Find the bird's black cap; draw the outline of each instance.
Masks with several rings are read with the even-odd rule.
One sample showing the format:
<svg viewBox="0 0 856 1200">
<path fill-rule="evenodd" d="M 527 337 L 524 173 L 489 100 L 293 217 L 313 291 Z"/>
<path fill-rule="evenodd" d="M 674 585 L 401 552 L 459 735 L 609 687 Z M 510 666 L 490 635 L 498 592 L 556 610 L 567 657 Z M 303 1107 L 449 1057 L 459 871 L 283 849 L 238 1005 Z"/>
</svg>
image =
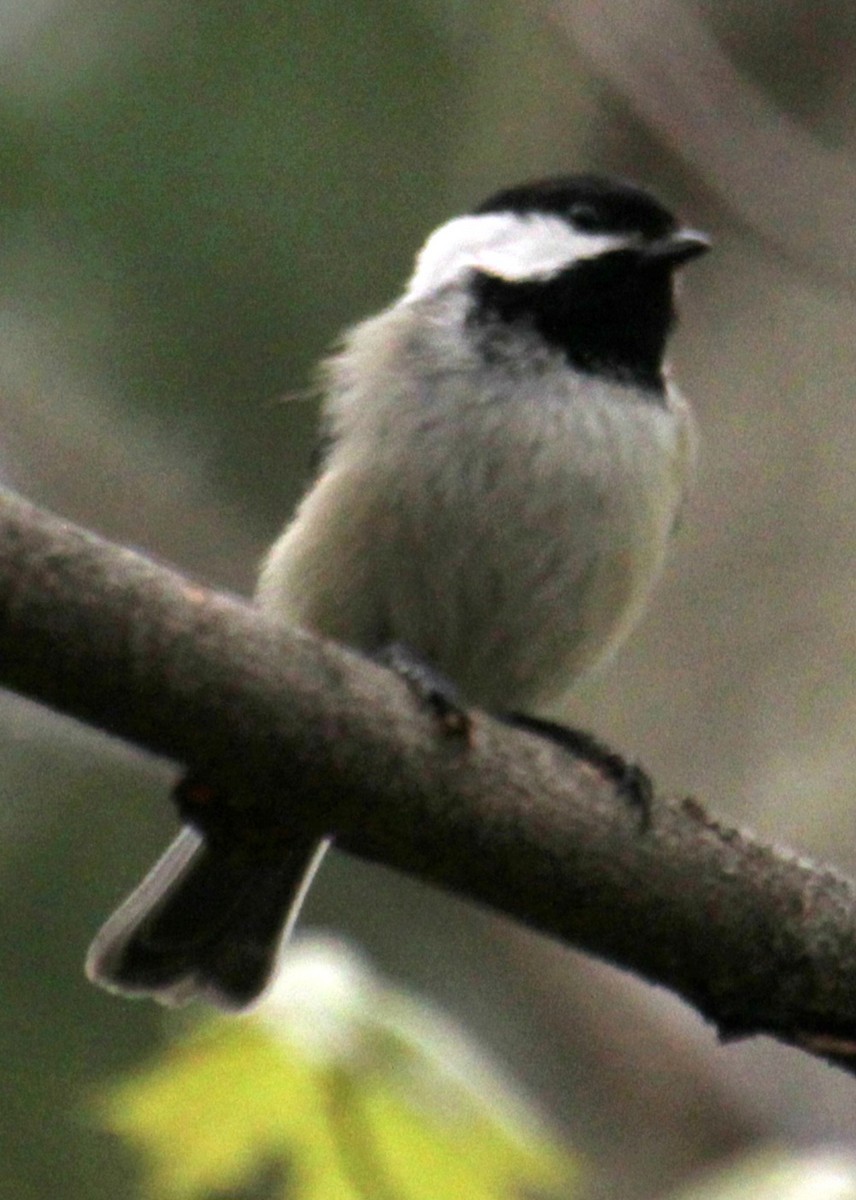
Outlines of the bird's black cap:
<svg viewBox="0 0 856 1200">
<path fill-rule="evenodd" d="M 638 187 L 620 180 L 592 175 L 579 175 L 546 178 L 505 189 L 493 195 L 473 211 L 477 214 L 508 212 L 523 215 L 538 213 L 561 216 L 585 232 L 610 234 L 637 233 L 648 239 L 657 239 L 669 234 L 677 228 L 674 216 L 651 195 Z"/>
</svg>

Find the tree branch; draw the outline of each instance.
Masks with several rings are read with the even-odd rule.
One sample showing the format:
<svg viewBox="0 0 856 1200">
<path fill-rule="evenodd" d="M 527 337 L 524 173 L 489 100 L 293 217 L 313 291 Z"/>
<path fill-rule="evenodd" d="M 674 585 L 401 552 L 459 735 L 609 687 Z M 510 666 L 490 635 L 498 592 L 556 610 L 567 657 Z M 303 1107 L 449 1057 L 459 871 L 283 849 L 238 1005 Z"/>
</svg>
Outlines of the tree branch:
<svg viewBox="0 0 856 1200">
<path fill-rule="evenodd" d="M 230 819 L 270 836 L 294 830 L 335 834 L 338 845 L 474 899 L 672 989 L 696 1006 L 726 1038 L 766 1032 L 856 1071 L 856 888 L 843 877 L 718 824 L 694 801 L 654 800 L 649 822 L 590 762 L 476 711 L 468 737 L 446 736 L 398 677 L 340 646 L 277 626 L 246 603 L 204 589 L 166 568 L 46 514 L 8 493 L 0 492 L 0 683 L 152 751 L 205 770 L 232 799 Z"/>
</svg>

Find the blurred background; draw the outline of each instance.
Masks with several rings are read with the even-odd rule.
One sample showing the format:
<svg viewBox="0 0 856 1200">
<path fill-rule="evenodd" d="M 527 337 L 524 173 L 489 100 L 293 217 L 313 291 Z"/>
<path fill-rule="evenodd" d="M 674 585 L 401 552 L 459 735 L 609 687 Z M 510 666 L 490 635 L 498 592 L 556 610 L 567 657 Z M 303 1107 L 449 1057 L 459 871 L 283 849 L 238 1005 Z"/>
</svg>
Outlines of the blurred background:
<svg viewBox="0 0 856 1200">
<path fill-rule="evenodd" d="M 257 562 L 306 482 L 315 416 L 312 367 L 341 329 L 394 298 L 427 231 L 504 184 L 543 174 L 590 169 L 620 174 L 648 186 L 716 240 L 716 252 L 686 275 L 674 367 L 704 436 L 700 481 L 666 577 L 643 626 L 607 671 L 581 689 L 568 716 L 646 765 L 665 792 L 698 795 L 722 817 L 856 873 L 855 404 L 856 7 L 851 0 L 588 0 L 264 3 L 260 0 L 0 0 L 0 478 L 34 500 L 227 589 L 250 591 Z M 654 1197 L 754 1144 L 856 1148 L 854 1080 L 770 1041 L 717 1046 L 712 1030 L 671 997 L 462 903 L 342 855 L 331 859 L 310 899 L 305 923 L 352 937 L 383 972 L 439 1002 L 502 1060 L 589 1164 L 588 1196 Z M 170 1027 L 154 1005 L 120 1003 L 87 985 L 80 966 L 90 935 L 175 828 L 166 798 L 173 769 L 6 694 L 0 701 L 0 1198 L 41 1200 L 61 1187 L 65 1200 L 132 1195 L 133 1160 L 86 1117 L 86 1099 L 102 1080 L 140 1060 Z"/>
</svg>

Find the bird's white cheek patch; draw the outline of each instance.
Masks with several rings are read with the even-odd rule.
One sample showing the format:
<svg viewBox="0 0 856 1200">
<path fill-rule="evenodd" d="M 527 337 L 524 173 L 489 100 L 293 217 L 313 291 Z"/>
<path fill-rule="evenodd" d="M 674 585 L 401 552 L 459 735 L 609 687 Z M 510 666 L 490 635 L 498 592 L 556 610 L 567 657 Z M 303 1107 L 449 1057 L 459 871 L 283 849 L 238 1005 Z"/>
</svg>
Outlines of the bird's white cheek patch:
<svg viewBox="0 0 856 1200">
<path fill-rule="evenodd" d="M 545 214 L 488 213 L 455 218 L 433 232 L 418 256 L 414 273 L 408 284 L 407 295 L 412 298 L 431 292 L 458 280 L 469 271 L 480 270 L 511 281 L 546 280 L 575 263 L 627 245 L 628 239 L 619 235 L 585 233 L 574 229 L 562 218 Z"/>
</svg>

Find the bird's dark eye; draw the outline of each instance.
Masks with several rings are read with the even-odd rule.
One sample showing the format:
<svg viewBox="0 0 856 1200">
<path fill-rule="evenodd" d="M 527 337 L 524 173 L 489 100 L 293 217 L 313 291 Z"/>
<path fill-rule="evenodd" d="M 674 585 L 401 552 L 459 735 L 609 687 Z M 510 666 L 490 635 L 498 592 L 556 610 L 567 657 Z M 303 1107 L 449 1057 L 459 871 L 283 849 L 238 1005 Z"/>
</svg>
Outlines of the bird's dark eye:
<svg viewBox="0 0 856 1200">
<path fill-rule="evenodd" d="M 594 206 L 584 203 L 580 203 L 570 206 L 569 217 L 575 227 L 584 232 L 601 232 L 605 227 L 604 219 Z"/>
</svg>

